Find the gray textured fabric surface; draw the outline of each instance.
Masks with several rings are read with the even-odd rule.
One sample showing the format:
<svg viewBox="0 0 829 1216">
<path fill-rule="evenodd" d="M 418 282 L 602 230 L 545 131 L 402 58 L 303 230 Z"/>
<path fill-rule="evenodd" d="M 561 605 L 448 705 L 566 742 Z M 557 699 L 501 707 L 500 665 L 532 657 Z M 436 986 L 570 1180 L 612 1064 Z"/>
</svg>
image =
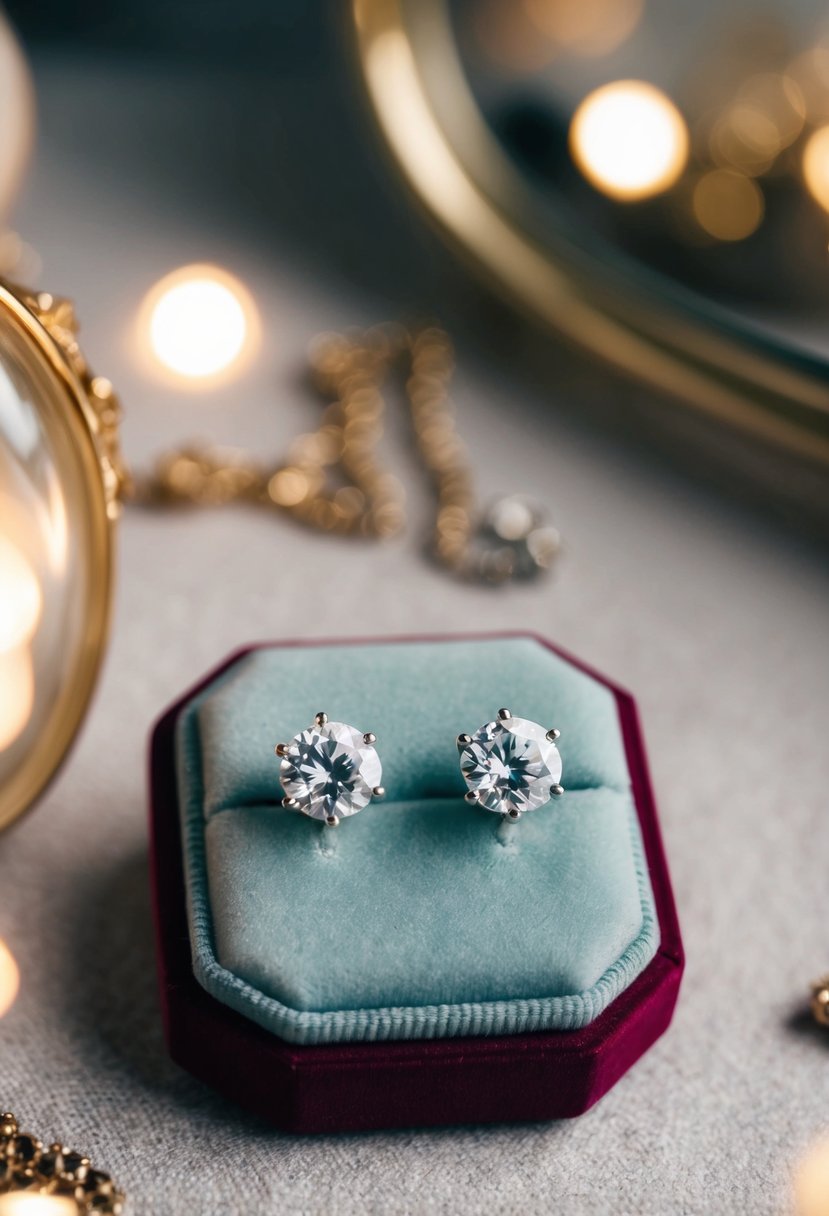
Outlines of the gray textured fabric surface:
<svg viewBox="0 0 829 1216">
<path fill-rule="evenodd" d="M 419 561 L 416 538 L 360 551 L 251 512 L 125 516 L 113 642 L 96 703 L 71 762 L 36 812 L 0 841 L 0 930 L 22 965 L 22 994 L 0 1026 L 0 1101 L 44 1137 L 59 1136 L 87 1151 L 125 1185 L 135 1214 L 489 1212 L 778 1213 L 786 1209 L 790 1164 L 828 1124 L 829 1042 L 802 1016 L 806 983 L 829 963 L 826 905 L 829 648 L 826 644 L 829 580 L 823 558 L 645 451 L 585 427 L 570 411 L 546 409 L 527 389 L 463 351 L 457 406 L 481 484 L 493 491 L 520 487 L 553 505 L 568 547 L 554 582 L 495 593 L 461 587 Z M 312 1141 L 273 1134 L 179 1071 L 164 1055 L 156 1000 L 147 875 L 144 754 L 148 724 L 177 693 L 237 644 L 259 638 L 526 625 L 547 634 L 636 691 L 642 711 L 689 960 L 676 1020 L 668 1034 L 587 1117 L 561 1125 L 403 1132 Z M 177 436 L 211 433 L 272 452 L 316 416 L 296 378 L 297 354 L 315 329 L 385 317 L 402 297 L 347 290 L 340 279 L 302 269 L 293 246 L 257 243 L 204 189 L 207 153 L 193 150 L 189 180 L 163 184 L 135 158 L 159 139 L 155 165 L 196 120 L 198 90 L 154 76 L 151 89 L 128 72 L 44 64 L 39 75 L 44 136 L 20 223 L 44 256 L 44 281 L 77 297 L 90 355 L 121 385 L 129 410 L 123 439 L 134 460 Z M 266 351 L 242 385 L 204 400 L 185 399 L 150 382 L 132 357 L 126 330 L 139 297 L 158 272 L 205 254 L 230 265 L 250 281 L 272 326 Z M 416 304 L 447 287 L 440 275 L 410 285 Z M 426 511 L 420 481 L 403 461 L 416 519 Z M 342 264 L 363 259 L 357 242 Z M 516 429 L 534 434 L 520 448 Z M 277 126 L 272 155 L 283 151 Z"/>
</svg>

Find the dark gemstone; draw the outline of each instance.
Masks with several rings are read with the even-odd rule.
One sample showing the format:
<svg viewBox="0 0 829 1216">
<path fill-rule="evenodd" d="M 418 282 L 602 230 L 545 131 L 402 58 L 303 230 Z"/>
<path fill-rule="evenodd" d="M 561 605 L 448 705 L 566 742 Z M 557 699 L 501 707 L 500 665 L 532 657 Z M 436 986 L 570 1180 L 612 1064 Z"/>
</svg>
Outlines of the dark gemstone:
<svg viewBox="0 0 829 1216">
<path fill-rule="evenodd" d="M 55 1176 L 58 1170 L 58 1153 L 52 1149 L 43 1153 L 40 1158 L 38 1164 L 38 1174 L 43 1178 L 47 1180 Z"/>
<path fill-rule="evenodd" d="M 62 1153 L 63 1165 L 63 1172 L 75 1178 L 84 1165 L 84 1159 L 81 1154 L 73 1151 L 65 1151 Z"/>
<path fill-rule="evenodd" d="M 100 1216 L 119 1216 L 123 1209 L 123 1196 L 113 1191 L 111 1194 L 103 1194 L 93 1197 L 89 1204 L 89 1211 L 100 1214 Z"/>
<path fill-rule="evenodd" d="M 65 1195 L 74 1196 L 77 1185 L 74 1180 L 66 1176 L 60 1175 L 52 1184 L 50 1188 L 50 1193 L 61 1195 Z"/>
<path fill-rule="evenodd" d="M 109 1191 L 111 1188 L 111 1179 L 109 1175 L 102 1171 L 89 1169 L 84 1178 L 81 1185 L 85 1194 L 90 1195 L 98 1191 Z"/>
<path fill-rule="evenodd" d="M 38 1155 L 40 1147 L 39 1142 L 32 1136 L 26 1133 L 17 1135 L 14 1139 L 12 1151 L 17 1158 L 27 1164 L 35 1160 Z"/>
</svg>

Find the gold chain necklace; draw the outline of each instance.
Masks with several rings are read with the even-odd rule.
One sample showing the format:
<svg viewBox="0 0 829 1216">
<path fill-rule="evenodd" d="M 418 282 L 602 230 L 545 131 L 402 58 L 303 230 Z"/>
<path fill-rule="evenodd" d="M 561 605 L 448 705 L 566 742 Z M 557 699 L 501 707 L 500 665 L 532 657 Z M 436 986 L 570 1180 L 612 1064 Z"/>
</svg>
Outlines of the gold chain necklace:
<svg viewBox="0 0 829 1216">
<path fill-rule="evenodd" d="M 418 454 L 434 488 L 436 507 L 430 549 L 438 563 L 462 577 L 497 583 L 549 569 L 560 547 L 559 535 L 537 508 L 519 497 L 501 498 L 478 520 L 469 459 L 456 429 L 449 391 L 455 361 L 451 341 L 443 329 L 431 326 L 411 333 L 400 326 L 383 325 L 358 333 L 322 335 L 310 348 L 310 370 L 315 387 L 329 401 L 317 431 L 300 436 L 292 445 L 286 462 L 265 467 L 241 451 L 189 445 L 162 455 L 150 475 L 127 480 L 126 497 L 147 505 L 193 504 L 212 507 L 239 500 L 283 512 L 316 529 L 342 535 L 388 538 L 401 532 L 405 524 L 404 493 L 399 479 L 378 465 L 375 451 L 383 432 L 384 400 L 381 387 L 398 365 L 407 365 L 405 388 Z"/>
</svg>

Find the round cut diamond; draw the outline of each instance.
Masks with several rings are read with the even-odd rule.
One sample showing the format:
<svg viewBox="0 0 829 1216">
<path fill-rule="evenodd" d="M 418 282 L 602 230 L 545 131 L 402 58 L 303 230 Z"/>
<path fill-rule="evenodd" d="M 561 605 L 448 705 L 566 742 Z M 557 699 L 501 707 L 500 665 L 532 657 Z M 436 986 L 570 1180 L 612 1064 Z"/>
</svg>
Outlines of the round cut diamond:
<svg viewBox="0 0 829 1216">
<path fill-rule="evenodd" d="M 527 719 L 510 717 L 505 720 L 491 721 L 480 728 L 460 750 L 460 767 L 469 789 L 477 795 L 477 804 L 492 812 L 521 814 L 546 804 L 560 781 L 562 770 L 561 756 L 554 742 L 550 740 L 544 727 Z"/>
<path fill-rule="evenodd" d="M 311 725 L 293 738 L 280 765 L 280 779 L 285 794 L 297 801 L 299 811 L 315 819 L 326 820 L 333 816 L 340 818 L 356 814 L 370 802 L 374 789 L 380 786 L 382 770 L 378 754 L 374 746 L 366 743 L 363 734 L 347 724 L 335 722 Z"/>
</svg>

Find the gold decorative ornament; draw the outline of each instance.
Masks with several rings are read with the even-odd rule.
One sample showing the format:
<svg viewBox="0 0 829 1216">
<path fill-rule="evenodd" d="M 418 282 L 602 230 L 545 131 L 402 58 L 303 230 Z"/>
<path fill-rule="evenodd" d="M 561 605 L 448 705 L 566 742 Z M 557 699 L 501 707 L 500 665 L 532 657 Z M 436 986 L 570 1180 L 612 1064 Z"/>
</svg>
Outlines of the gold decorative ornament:
<svg viewBox="0 0 829 1216">
<path fill-rule="evenodd" d="M 79 1216 L 95 1213 L 101 1216 L 120 1216 L 124 1208 L 125 1197 L 108 1174 L 93 1167 L 87 1157 L 58 1143 L 45 1147 L 34 1135 L 20 1130 L 17 1119 L 10 1113 L 0 1114 L 0 1196 L 19 1192 L 58 1197 L 73 1202 Z"/>
<path fill-rule="evenodd" d="M 77 732 L 90 698 L 107 639 L 113 566 L 113 534 L 126 477 L 118 450 L 118 402 L 108 381 L 92 374 L 77 344 L 75 315 L 70 303 L 44 292 L 35 293 L 0 282 L 0 383 L 3 389 L 0 425 L 0 683 L 5 693 L 0 704 L 0 829 L 32 804 L 58 769 Z"/>
</svg>

